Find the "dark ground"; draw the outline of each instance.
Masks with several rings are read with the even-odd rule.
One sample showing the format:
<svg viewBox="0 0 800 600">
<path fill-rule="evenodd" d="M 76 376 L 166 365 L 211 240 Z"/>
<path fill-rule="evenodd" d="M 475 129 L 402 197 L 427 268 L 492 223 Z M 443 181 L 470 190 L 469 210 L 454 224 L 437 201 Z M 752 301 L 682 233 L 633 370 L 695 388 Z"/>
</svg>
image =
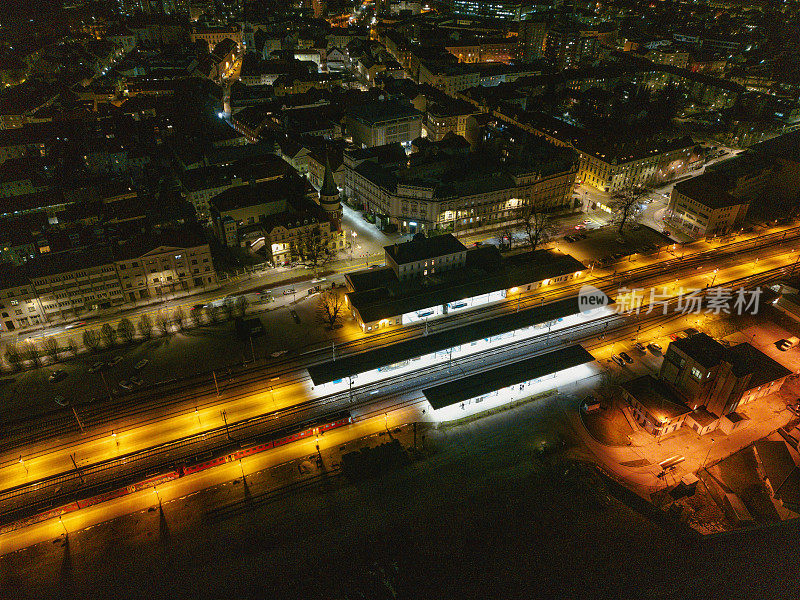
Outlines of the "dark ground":
<svg viewBox="0 0 800 600">
<path fill-rule="evenodd" d="M 622 504 L 594 473 L 552 454 L 540 460 L 534 454 L 546 428 L 533 405 L 430 436 L 428 444 L 436 449 L 428 458 L 377 479 L 351 484 L 336 476 L 311 489 L 270 501 L 260 496 L 258 478 L 247 488 L 253 499 L 231 511 L 231 502 L 243 498 L 243 486 L 231 484 L 165 505 L 163 512 L 143 512 L 72 535 L 68 546 L 50 542 L 0 559 L 0 598 L 324 598 L 390 598 L 393 590 L 398 598 L 450 599 L 502 598 L 797 598 L 797 524 L 727 535 L 692 545 Z"/>
</svg>

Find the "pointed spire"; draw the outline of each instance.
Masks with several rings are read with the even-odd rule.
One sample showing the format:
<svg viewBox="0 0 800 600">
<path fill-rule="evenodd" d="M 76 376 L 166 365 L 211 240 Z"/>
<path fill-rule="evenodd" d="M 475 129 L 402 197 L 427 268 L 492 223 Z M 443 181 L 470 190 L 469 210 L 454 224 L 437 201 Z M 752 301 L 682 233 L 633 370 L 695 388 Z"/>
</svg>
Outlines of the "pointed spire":
<svg viewBox="0 0 800 600">
<path fill-rule="evenodd" d="M 319 195 L 328 197 L 337 196 L 339 195 L 338 187 L 335 182 L 333 176 L 328 153 L 326 151 L 326 160 L 323 182 Z"/>
</svg>

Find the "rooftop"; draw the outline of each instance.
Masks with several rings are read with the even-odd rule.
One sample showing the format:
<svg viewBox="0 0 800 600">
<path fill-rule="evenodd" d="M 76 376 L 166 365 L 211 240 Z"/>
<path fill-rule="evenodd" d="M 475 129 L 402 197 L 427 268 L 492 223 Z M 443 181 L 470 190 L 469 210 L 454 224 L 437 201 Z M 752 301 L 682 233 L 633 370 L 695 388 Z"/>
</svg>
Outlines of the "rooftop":
<svg viewBox="0 0 800 600">
<path fill-rule="evenodd" d="M 401 265 L 436 257 L 448 255 L 466 251 L 466 247 L 451 234 L 446 234 L 427 238 L 420 236 L 401 244 L 390 245 L 383 247 L 386 253 L 396 264 Z"/>
<path fill-rule="evenodd" d="M 434 352 L 445 350 L 457 345 L 463 344 L 523 328 L 561 319 L 579 312 L 576 298 L 569 298 L 489 319 L 380 347 L 374 350 L 348 356 L 324 363 L 312 366 L 308 370 L 314 385 L 320 385 L 388 365 L 422 356 Z"/>
<path fill-rule="evenodd" d="M 717 185 L 716 179 L 711 175 L 704 175 L 706 174 L 679 182 L 674 185 L 674 189 L 679 193 L 684 195 L 710 209 L 718 209 L 747 203 L 747 200 L 740 199 L 733 196 Z"/>
<path fill-rule="evenodd" d="M 724 356 L 726 351 L 725 347 L 714 339 L 706 334 L 701 332 L 695 335 L 682 339 L 671 342 L 670 346 L 678 349 L 688 356 L 689 356 L 706 368 L 712 368 L 716 366 Z"/>
<path fill-rule="evenodd" d="M 656 419 L 671 420 L 690 413 L 691 411 L 662 381 L 650 375 L 645 375 L 625 382 L 621 386 Z"/>
<path fill-rule="evenodd" d="M 423 390 L 424 395 L 434 409 L 439 409 L 501 389 L 593 361 L 594 357 L 580 345 L 574 345 L 556 351 L 538 355 L 531 358 L 459 379 Z"/>
<path fill-rule="evenodd" d="M 414 118 L 421 118 L 423 114 L 407 103 L 397 100 L 378 100 L 351 107 L 347 112 L 347 116 L 362 122 L 368 125 L 374 125 L 381 122 L 403 119 Z"/>
</svg>

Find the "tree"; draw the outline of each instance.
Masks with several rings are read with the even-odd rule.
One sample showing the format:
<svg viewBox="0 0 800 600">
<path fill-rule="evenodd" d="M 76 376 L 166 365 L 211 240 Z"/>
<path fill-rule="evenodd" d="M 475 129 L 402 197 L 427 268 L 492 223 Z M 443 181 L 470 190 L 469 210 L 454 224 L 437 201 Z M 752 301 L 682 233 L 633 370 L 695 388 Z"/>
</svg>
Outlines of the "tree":
<svg viewBox="0 0 800 600">
<path fill-rule="evenodd" d="M 14 344 L 10 344 L 5 347 L 5 351 L 4 355 L 6 360 L 11 367 L 15 369 L 19 368 L 22 358 L 18 347 Z"/>
<path fill-rule="evenodd" d="M 102 338 L 106 346 L 107 347 L 111 347 L 115 344 L 117 335 L 116 329 L 108 323 L 102 325 L 100 332 Z"/>
<path fill-rule="evenodd" d="M 521 224 L 525 230 L 531 250 L 534 251 L 542 244 L 547 242 L 554 233 L 554 228 L 552 227 L 550 214 L 544 208 L 541 202 L 533 199 L 527 203 L 523 203 L 518 209 L 518 217 Z"/>
<path fill-rule="evenodd" d="M 168 335 L 170 332 L 170 320 L 168 316 L 163 312 L 159 311 L 157 315 L 156 320 L 157 324 L 163 335 Z"/>
<path fill-rule="evenodd" d="M 202 326 L 203 309 L 194 307 L 189 311 L 190 318 L 196 327 Z"/>
<path fill-rule="evenodd" d="M 91 350 L 95 350 L 99 347 L 100 341 L 100 337 L 97 330 L 92 329 L 88 329 L 83 332 L 83 341 L 84 345 Z"/>
<path fill-rule="evenodd" d="M 173 313 L 172 317 L 172 321 L 177 325 L 179 329 L 183 329 L 186 320 L 186 316 L 182 308 L 178 307 Z"/>
<path fill-rule="evenodd" d="M 69 337 L 66 342 L 65 349 L 69 352 L 74 356 L 77 355 L 78 347 L 73 337 Z"/>
<path fill-rule="evenodd" d="M 232 303 L 226 300 L 218 307 L 214 307 L 217 309 L 216 316 L 215 320 L 226 321 L 230 319 L 232 315 Z"/>
<path fill-rule="evenodd" d="M 56 339 L 52 337 L 46 337 L 42 342 L 42 348 L 46 354 L 50 357 L 52 362 L 57 362 L 59 348 L 58 343 Z"/>
<path fill-rule="evenodd" d="M 330 289 L 320 294 L 318 301 L 317 314 L 320 321 L 329 327 L 329 329 L 334 329 L 341 321 L 345 307 L 343 296 L 335 289 Z"/>
<path fill-rule="evenodd" d="M 244 316 L 248 306 L 248 301 L 245 295 L 241 295 L 236 298 L 233 309 L 236 316 Z"/>
<path fill-rule="evenodd" d="M 148 314 L 142 314 L 139 319 L 138 326 L 139 331 L 144 339 L 150 339 L 152 336 L 152 321 Z"/>
<path fill-rule="evenodd" d="M 649 188 L 642 186 L 633 186 L 615 191 L 612 195 L 608 205 L 613 216 L 612 220 L 618 227 L 618 233 L 622 233 L 623 229 L 628 222 L 639 214 L 642 208 L 641 203 L 643 198 L 647 196 L 650 192 Z"/>
<path fill-rule="evenodd" d="M 320 268 L 333 259 L 335 253 L 331 252 L 329 244 L 330 240 L 329 235 L 323 232 L 318 225 L 304 229 L 298 237 L 296 249 L 302 263 L 314 271 L 314 277 L 318 278 Z"/>
<path fill-rule="evenodd" d="M 31 341 L 24 346 L 22 354 L 24 358 L 28 360 L 36 366 L 40 364 L 41 360 L 40 353 L 38 348 L 35 342 Z"/>
<path fill-rule="evenodd" d="M 135 335 L 135 328 L 132 322 L 128 318 L 123 318 L 120 322 L 117 327 L 117 333 L 120 339 L 125 343 L 130 343 Z"/>
</svg>

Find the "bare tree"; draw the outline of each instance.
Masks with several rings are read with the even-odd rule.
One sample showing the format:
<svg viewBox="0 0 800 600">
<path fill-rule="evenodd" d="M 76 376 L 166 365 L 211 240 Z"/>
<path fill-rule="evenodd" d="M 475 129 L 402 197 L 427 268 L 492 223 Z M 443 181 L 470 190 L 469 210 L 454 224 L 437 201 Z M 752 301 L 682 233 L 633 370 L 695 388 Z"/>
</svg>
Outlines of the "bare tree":
<svg viewBox="0 0 800 600">
<path fill-rule="evenodd" d="M 191 320 L 196 327 L 202 326 L 203 309 L 194 307 L 190 310 L 189 315 Z"/>
<path fill-rule="evenodd" d="M 524 203 L 517 209 L 518 218 L 526 233 L 531 250 L 534 251 L 542 244 L 547 242 L 554 233 L 554 229 L 551 223 L 551 216 L 549 212 L 545 210 L 541 202 L 531 199 L 530 202 Z"/>
<path fill-rule="evenodd" d="M 46 354 L 50 357 L 52 362 L 57 362 L 59 348 L 58 343 L 56 339 L 52 337 L 46 337 L 42 342 L 42 348 Z"/>
<path fill-rule="evenodd" d="M 341 322 L 345 308 L 344 297 L 335 289 L 330 289 L 320 294 L 318 301 L 317 314 L 320 321 L 329 327 L 329 329 L 333 329 Z"/>
<path fill-rule="evenodd" d="M 83 332 L 83 341 L 84 345 L 91 350 L 95 350 L 99 347 L 100 341 L 100 337 L 97 330 L 92 329 L 88 329 Z"/>
<path fill-rule="evenodd" d="M 128 318 L 123 318 L 120 322 L 117 327 L 117 333 L 120 339 L 125 343 L 130 343 L 133 338 L 135 333 L 135 329 L 133 324 Z"/>
<path fill-rule="evenodd" d="M 230 319 L 232 315 L 232 303 L 226 300 L 217 308 L 217 319 L 221 321 L 226 321 Z"/>
<path fill-rule="evenodd" d="M 148 314 L 142 314 L 139 319 L 138 326 L 139 331 L 144 339 L 150 339 L 152 336 L 152 321 Z"/>
<path fill-rule="evenodd" d="M 173 313 L 172 317 L 172 321 L 177 325 L 179 329 L 183 330 L 186 319 L 186 316 L 182 308 L 178 307 Z"/>
<path fill-rule="evenodd" d="M 641 205 L 642 199 L 650 193 L 650 189 L 643 186 L 634 186 L 615 191 L 612 195 L 608 205 L 613 215 L 612 220 L 618 227 L 618 233 L 622 233 L 624 227 L 641 212 Z"/>
<path fill-rule="evenodd" d="M 73 337 L 69 337 L 66 342 L 65 349 L 69 352 L 74 356 L 77 355 L 78 347 Z"/>
<path fill-rule="evenodd" d="M 35 341 L 30 341 L 24 346 L 23 353 L 24 358 L 30 361 L 33 365 L 38 366 L 41 364 L 41 358 L 39 349 Z"/>
<path fill-rule="evenodd" d="M 321 230 L 318 225 L 304 230 L 298 238 L 296 249 L 302 263 L 314 271 L 314 277 L 318 278 L 320 269 L 334 258 L 334 253 L 330 249 L 330 236 Z"/>
<path fill-rule="evenodd" d="M 108 323 L 102 325 L 100 332 L 102 338 L 106 346 L 107 347 L 111 347 L 115 344 L 117 335 L 115 328 Z"/>
<path fill-rule="evenodd" d="M 158 326 L 163 335 L 168 335 L 170 332 L 170 320 L 168 316 L 163 312 L 159 312 L 156 317 L 156 321 Z"/>
<path fill-rule="evenodd" d="M 5 358 L 9 365 L 16 370 L 19 366 L 20 368 L 22 359 L 19 349 L 15 344 L 10 344 L 5 347 L 5 353 L 4 351 Z"/>
</svg>

